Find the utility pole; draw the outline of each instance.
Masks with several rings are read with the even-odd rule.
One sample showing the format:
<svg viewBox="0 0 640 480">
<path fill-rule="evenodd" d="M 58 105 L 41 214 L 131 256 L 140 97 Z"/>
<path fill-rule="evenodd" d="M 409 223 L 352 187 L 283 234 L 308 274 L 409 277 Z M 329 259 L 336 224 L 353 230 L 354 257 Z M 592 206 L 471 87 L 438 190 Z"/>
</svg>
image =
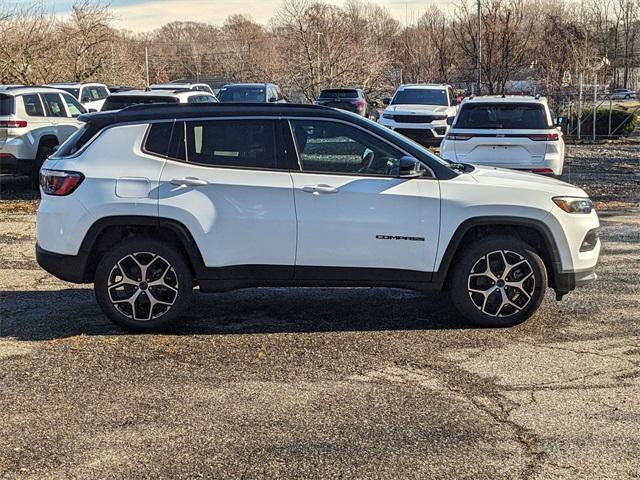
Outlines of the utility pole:
<svg viewBox="0 0 640 480">
<path fill-rule="evenodd" d="M 316 32 L 317 36 L 317 67 L 318 77 L 317 81 L 318 85 L 318 90 L 320 90 L 320 84 L 321 80 L 320 75 L 321 64 L 320 47 L 320 36 L 324 34 L 320 32 Z"/>
<path fill-rule="evenodd" d="M 477 94 L 481 96 L 481 82 L 482 78 L 481 69 L 481 10 L 481 0 L 477 0 L 477 28 L 476 37 L 477 53 L 476 57 L 477 81 Z"/>
<path fill-rule="evenodd" d="M 597 125 L 596 121 L 597 113 L 597 73 L 594 73 L 593 97 L 592 128 L 592 140 L 594 144 L 596 141 L 596 131 Z"/>
<path fill-rule="evenodd" d="M 145 45 L 145 62 L 146 82 L 146 86 L 148 87 L 150 86 L 149 73 L 149 68 L 148 53 L 148 49 Z"/>
</svg>

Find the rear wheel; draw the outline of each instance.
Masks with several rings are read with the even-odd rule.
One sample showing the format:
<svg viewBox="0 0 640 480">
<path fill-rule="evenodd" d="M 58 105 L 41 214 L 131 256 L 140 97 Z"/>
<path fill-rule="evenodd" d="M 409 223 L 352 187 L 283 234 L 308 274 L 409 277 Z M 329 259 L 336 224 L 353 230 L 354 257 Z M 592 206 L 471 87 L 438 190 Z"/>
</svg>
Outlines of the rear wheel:
<svg viewBox="0 0 640 480">
<path fill-rule="evenodd" d="M 534 249 L 524 242 L 516 238 L 508 236 L 491 236 L 477 241 L 464 251 L 455 264 L 450 283 L 450 295 L 456 309 L 469 321 L 479 326 L 504 327 L 516 325 L 526 320 L 536 312 L 542 302 L 547 286 L 547 274 L 543 261 Z"/>
<path fill-rule="evenodd" d="M 165 327 L 179 318 L 189 305 L 193 287 L 193 282 L 191 272 L 185 260 L 176 250 L 161 242 L 139 237 L 122 242 L 114 247 L 104 255 L 97 267 L 94 283 L 95 293 L 99 304 L 104 312 L 110 319 L 124 328 L 142 331 L 156 330 Z"/>
<path fill-rule="evenodd" d="M 53 148 L 51 147 L 42 145 L 38 149 L 34 163 L 33 167 L 29 175 L 30 184 L 31 184 L 33 188 L 38 188 L 39 184 L 39 173 L 42 166 L 44 162 L 49 156 L 53 154 Z"/>
</svg>

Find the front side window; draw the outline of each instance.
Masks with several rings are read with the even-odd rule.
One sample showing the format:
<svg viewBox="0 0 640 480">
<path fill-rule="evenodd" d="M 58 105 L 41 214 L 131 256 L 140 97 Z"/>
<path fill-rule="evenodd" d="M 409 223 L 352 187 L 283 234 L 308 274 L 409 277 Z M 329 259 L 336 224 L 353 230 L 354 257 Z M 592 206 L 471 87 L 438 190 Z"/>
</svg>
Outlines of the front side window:
<svg viewBox="0 0 640 480">
<path fill-rule="evenodd" d="M 72 117 L 77 117 L 82 114 L 86 113 L 86 110 L 76 99 L 69 95 L 62 95 L 66 103 L 70 113 Z"/>
<path fill-rule="evenodd" d="M 468 129 L 546 129 L 550 128 L 547 119 L 546 113 L 542 105 L 529 103 L 507 103 L 499 104 L 479 103 L 477 104 L 469 104 L 463 105 L 458 118 L 455 123 L 455 128 Z"/>
<path fill-rule="evenodd" d="M 47 111 L 47 115 L 51 117 L 67 117 L 66 111 L 60 95 L 56 93 L 47 93 L 42 95 L 44 101 L 46 106 Z"/>
<path fill-rule="evenodd" d="M 303 172 L 322 172 L 346 174 L 352 174 L 398 176 L 400 160 L 402 153 L 384 142 L 358 128 L 337 122 L 325 121 L 293 120 L 291 126 L 298 153 L 300 165 Z"/>
<path fill-rule="evenodd" d="M 274 122 L 270 120 L 207 120 L 203 121 L 185 121 L 186 149 L 186 162 L 213 166 L 228 167 L 274 169 L 278 168 L 276 159 L 275 130 Z"/>
<path fill-rule="evenodd" d="M 41 117 L 45 115 L 43 106 L 38 95 L 36 94 L 29 95 L 22 95 L 26 115 L 34 117 Z"/>
<path fill-rule="evenodd" d="M 65 91 L 74 97 L 74 98 L 79 99 L 80 91 L 80 89 L 79 88 L 59 87 L 60 89 Z"/>
<path fill-rule="evenodd" d="M 392 105 L 398 104 L 409 105 L 433 105 L 448 106 L 448 102 L 446 89 L 406 88 L 407 89 L 397 91 L 391 102 Z"/>
</svg>

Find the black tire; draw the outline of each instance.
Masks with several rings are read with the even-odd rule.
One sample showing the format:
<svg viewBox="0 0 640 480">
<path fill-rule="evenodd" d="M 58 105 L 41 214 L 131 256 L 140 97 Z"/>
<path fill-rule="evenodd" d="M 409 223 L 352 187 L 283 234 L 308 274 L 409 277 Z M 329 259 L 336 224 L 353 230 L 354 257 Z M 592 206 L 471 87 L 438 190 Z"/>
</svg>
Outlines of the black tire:
<svg viewBox="0 0 640 480">
<path fill-rule="evenodd" d="M 39 147 L 36 156 L 33 166 L 29 174 L 29 181 L 32 187 L 37 189 L 39 185 L 39 173 L 42 166 L 44 162 L 49 156 L 53 154 L 53 148 L 44 145 Z"/>
<path fill-rule="evenodd" d="M 504 235 L 496 235 L 482 238 L 465 247 L 455 261 L 449 283 L 449 293 L 454 306 L 462 316 L 475 325 L 486 327 L 508 327 L 516 325 L 530 318 L 538 309 L 544 297 L 547 285 L 547 274 L 545 266 L 539 255 L 531 246 L 515 237 Z M 512 266 L 505 275 L 507 265 Z"/>
<path fill-rule="evenodd" d="M 97 300 L 102 310 L 112 321 L 128 330 L 143 331 L 152 331 L 162 329 L 179 319 L 190 303 L 193 287 L 193 278 L 189 267 L 183 256 L 174 248 L 162 242 L 144 237 L 134 237 L 116 245 L 103 256 L 97 267 L 94 280 L 94 288 Z M 142 267 L 148 270 L 146 278 L 141 278 Z"/>
</svg>

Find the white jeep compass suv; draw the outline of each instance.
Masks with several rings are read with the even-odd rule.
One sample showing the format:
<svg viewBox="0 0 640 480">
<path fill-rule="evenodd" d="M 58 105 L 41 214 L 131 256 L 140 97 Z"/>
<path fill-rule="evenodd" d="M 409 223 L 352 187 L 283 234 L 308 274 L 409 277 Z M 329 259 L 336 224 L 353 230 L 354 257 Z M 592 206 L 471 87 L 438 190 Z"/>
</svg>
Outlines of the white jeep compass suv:
<svg viewBox="0 0 640 480">
<path fill-rule="evenodd" d="M 464 100 L 451 128 L 442 143 L 440 154 L 443 158 L 456 162 L 516 169 L 542 174 L 560 176 L 563 170 L 565 148 L 562 131 L 553 124 L 552 116 L 545 98 L 524 96 L 483 96 L 470 98 Z"/>
<path fill-rule="evenodd" d="M 382 101 L 388 105 L 380 118 L 380 123 L 402 134 L 423 145 L 439 145 L 449 128 L 447 118 L 453 119 L 457 112 L 457 101 L 451 86 L 438 84 L 408 84 L 400 86 L 391 99 L 386 98 Z"/>
<path fill-rule="evenodd" d="M 218 292 L 241 288 L 279 286 L 398 287 L 422 291 L 449 292 L 456 310 L 471 322 L 487 326 L 509 326 L 524 321 L 538 309 L 548 286 L 555 289 L 557 298 L 596 278 L 594 271 L 600 250 L 599 220 L 585 191 L 560 181 L 526 173 L 449 163 L 399 134 L 352 113 L 319 106 L 215 103 L 138 105 L 114 112 L 85 115 L 86 124 L 45 163 L 41 171 L 41 201 L 37 216 L 37 260 L 42 267 L 61 279 L 78 283 L 94 283 L 97 300 L 107 316 L 120 325 L 135 329 L 154 329 L 179 319 L 186 311 L 195 285 L 203 292 Z"/>
</svg>

